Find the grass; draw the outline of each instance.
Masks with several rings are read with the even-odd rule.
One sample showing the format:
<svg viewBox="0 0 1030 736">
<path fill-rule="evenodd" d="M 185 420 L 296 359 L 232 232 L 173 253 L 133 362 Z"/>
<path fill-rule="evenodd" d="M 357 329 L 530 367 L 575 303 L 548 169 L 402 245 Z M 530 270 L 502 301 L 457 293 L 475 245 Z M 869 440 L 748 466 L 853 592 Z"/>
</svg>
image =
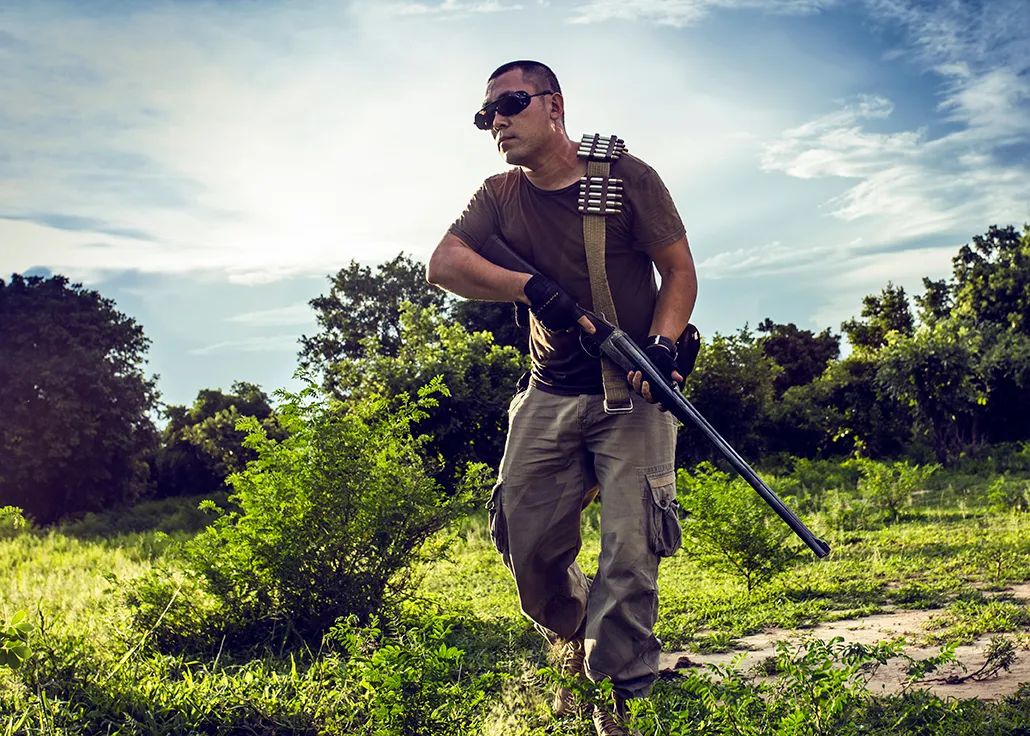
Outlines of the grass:
<svg viewBox="0 0 1030 736">
<path fill-rule="evenodd" d="M 960 491 L 948 485 L 921 495 L 899 522 L 878 529 L 834 532 L 818 514 L 810 519 L 810 526 L 827 536 L 833 550 L 829 558 L 820 561 L 804 550 L 791 568 L 748 596 L 739 577 L 714 571 L 691 557 L 688 539 L 684 550 L 660 565 L 658 636 L 670 647 L 709 651 L 731 648 L 734 639 L 772 627 L 797 628 L 899 608 L 922 609 L 942 607 L 985 590 L 996 590 L 1030 579 L 1030 513 L 980 511 L 977 489 Z M 486 529 L 484 515 L 476 515 L 452 532 L 452 544 L 438 561 L 426 569 L 421 593 L 477 618 L 520 622 L 513 580 L 500 563 Z M 584 543 L 578 561 L 588 575 L 595 571 L 598 551 L 598 506 L 590 507 L 584 517 Z M 968 626 L 953 616 L 933 636 L 933 642 L 968 641 Z M 1013 618 L 988 617 L 998 628 L 981 628 L 980 633 L 1014 630 Z"/>
<path fill-rule="evenodd" d="M 192 498 L 140 504 L 132 510 L 92 516 L 50 530 L 0 538 L 0 624 L 19 610 L 29 610 L 34 623 L 31 660 L 18 671 L 0 666 L 0 734 L 335 733 L 465 733 L 462 720 L 477 712 L 482 734 L 591 734 L 588 720 L 553 722 L 547 704 L 546 655 L 530 625 L 518 612 L 514 584 L 492 546 L 483 512 L 470 516 L 433 540 L 435 559 L 423 566 L 415 599 L 376 629 L 356 630 L 316 651 L 300 648 L 241 652 L 219 651 L 212 656 L 156 651 L 133 624 L 123 596 L 127 584 L 165 559 L 170 546 L 194 533 L 205 521 Z M 1030 512 L 992 510 L 985 497 L 992 476 L 940 473 L 893 524 L 839 530 L 811 492 L 797 503 L 810 527 L 830 541 L 834 552 L 821 562 L 804 551 L 788 569 L 748 595 L 740 578 L 705 567 L 686 550 L 661 564 L 658 635 L 671 647 L 708 651 L 730 649 L 737 638 L 771 627 L 799 627 L 896 608 L 940 608 L 924 633 L 931 644 L 965 643 L 982 634 L 1016 632 L 1025 643 L 1030 621 L 1026 608 L 998 591 L 1030 579 Z M 983 733 L 1003 733 L 1030 708 L 1030 691 L 999 705 L 954 706 L 913 694 L 903 699 L 848 701 L 871 733 L 952 733 L 918 725 L 932 715 L 939 723 L 976 723 Z M 673 709 L 685 728 L 698 729 L 701 692 L 730 704 L 756 686 L 731 679 L 737 694 L 692 676 L 683 682 L 662 683 L 654 699 L 655 707 Z M 597 506 L 585 513 L 581 566 L 593 573 L 599 549 Z M 420 726 L 402 725 L 420 703 Z"/>
</svg>

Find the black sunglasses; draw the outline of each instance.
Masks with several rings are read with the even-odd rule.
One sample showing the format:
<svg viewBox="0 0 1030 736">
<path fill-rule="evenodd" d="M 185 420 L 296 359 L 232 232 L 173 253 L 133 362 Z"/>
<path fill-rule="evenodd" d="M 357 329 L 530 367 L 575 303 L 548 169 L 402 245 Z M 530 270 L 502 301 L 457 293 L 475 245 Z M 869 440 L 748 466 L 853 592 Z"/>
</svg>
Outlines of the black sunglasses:
<svg viewBox="0 0 1030 736">
<path fill-rule="evenodd" d="M 480 130 L 489 130 L 492 126 L 496 112 L 507 117 L 516 115 L 526 109 L 530 103 L 531 98 L 554 93 L 550 90 L 533 94 L 520 90 L 503 94 L 496 100 L 486 105 L 475 115 L 474 123 Z"/>
</svg>

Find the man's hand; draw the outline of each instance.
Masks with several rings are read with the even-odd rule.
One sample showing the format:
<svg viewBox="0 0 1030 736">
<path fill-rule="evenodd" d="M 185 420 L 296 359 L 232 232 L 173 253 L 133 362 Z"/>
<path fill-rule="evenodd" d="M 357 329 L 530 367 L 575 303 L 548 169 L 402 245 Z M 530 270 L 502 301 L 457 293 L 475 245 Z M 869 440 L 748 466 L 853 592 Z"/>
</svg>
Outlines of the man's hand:
<svg viewBox="0 0 1030 736">
<path fill-rule="evenodd" d="M 674 382 L 679 385 L 683 384 L 684 378 L 676 368 L 676 345 L 669 339 L 657 336 L 648 337 L 648 344 L 643 348 L 644 352 L 660 373 L 670 384 Z M 637 393 L 650 403 L 657 403 L 656 399 L 652 397 L 648 381 L 644 380 L 641 371 L 627 373 L 627 379 Z M 668 410 L 659 403 L 659 410 L 664 411 Z"/>
<path fill-rule="evenodd" d="M 581 322 L 582 311 L 575 301 L 558 286 L 555 282 L 541 274 L 535 274 L 528 280 L 523 289 L 532 312 L 545 327 L 552 331 L 561 331 L 569 329 Z"/>
</svg>

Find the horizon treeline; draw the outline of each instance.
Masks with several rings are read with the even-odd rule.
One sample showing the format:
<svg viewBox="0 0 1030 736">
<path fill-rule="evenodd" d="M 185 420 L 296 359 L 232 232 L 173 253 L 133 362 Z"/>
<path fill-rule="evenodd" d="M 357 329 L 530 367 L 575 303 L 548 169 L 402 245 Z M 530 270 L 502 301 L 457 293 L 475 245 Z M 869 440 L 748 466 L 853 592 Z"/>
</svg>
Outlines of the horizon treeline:
<svg viewBox="0 0 1030 736">
<path fill-rule="evenodd" d="M 863 299 L 858 316 L 819 333 L 765 318 L 753 332 L 747 325 L 732 334 L 705 334 L 696 369 L 687 379 L 685 395 L 737 449 L 753 462 L 778 456 L 899 458 L 949 464 L 999 444 L 1030 440 L 1030 225 L 1011 227 L 992 226 L 957 250 L 949 279 L 923 279 L 923 292 L 912 296 L 891 282 Z M 272 439 L 286 436 L 270 397 L 256 384 L 237 382 L 228 390 L 203 388 L 191 406 L 161 405 L 154 379 L 142 371 L 149 340 L 135 321 L 117 310 L 113 301 L 57 275 L 47 278 L 15 275 L 0 285 L 0 506 L 19 506 L 39 524 L 148 497 L 211 493 L 254 457 L 236 426 L 242 416 L 255 416 Z M 524 331 L 513 325 L 511 305 L 457 300 L 425 282 L 423 264 L 402 254 L 374 269 L 354 262 L 329 277 L 329 292 L 310 300 L 319 324 L 316 334 L 301 336 L 298 370 L 335 401 L 350 408 L 377 396 L 414 395 L 439 374 L 447 388 L 436 410 L 417 427 L 428 439 L 418 447 L 429 471 L 445 488 L 454 486 L 466 461 L 482 461 L 496 468 L 503 448 L 507 406 L 519 375 L 528 368 Z M 715 452 L 692 427 L 682 427 L 676 454 L 682 466 L 714 458 Z M 169 422 L 160 432 L 149 416 L 159 409 Z M 841 357 L 842 337 L 852 348 Z"/>
</svg>

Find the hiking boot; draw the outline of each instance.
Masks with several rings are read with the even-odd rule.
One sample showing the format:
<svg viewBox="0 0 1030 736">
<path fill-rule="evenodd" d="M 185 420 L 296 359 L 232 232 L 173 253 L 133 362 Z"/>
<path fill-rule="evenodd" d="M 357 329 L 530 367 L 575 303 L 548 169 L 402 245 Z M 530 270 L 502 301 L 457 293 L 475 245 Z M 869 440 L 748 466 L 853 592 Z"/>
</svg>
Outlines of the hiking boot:
<svg viewBox="0 0 1030 736">
<path fill-rule="evenodd" d="M 614 710 L 595 705 L 593 711 L 593 722 L 597 736 L 641 736 L 640 732 L 635 729 L 630 729 L 626 724 L 628 717 L 624 699 L 616 697 Z"/>
<path fill-rule="evenodd" d="M 572 678 L 581 678 L 585 676 L 584 667 L 584 642 L 582 638 L 562 642 L 559 657 L 559 670 L 564 676 Z M 574 692 L 563 685 L 559 685 L 556 690 L 552 705 L 553 712 L 556 717 L 563 717 L 573 715 L 578 713 L 580 703 Z"/>
</svg>

